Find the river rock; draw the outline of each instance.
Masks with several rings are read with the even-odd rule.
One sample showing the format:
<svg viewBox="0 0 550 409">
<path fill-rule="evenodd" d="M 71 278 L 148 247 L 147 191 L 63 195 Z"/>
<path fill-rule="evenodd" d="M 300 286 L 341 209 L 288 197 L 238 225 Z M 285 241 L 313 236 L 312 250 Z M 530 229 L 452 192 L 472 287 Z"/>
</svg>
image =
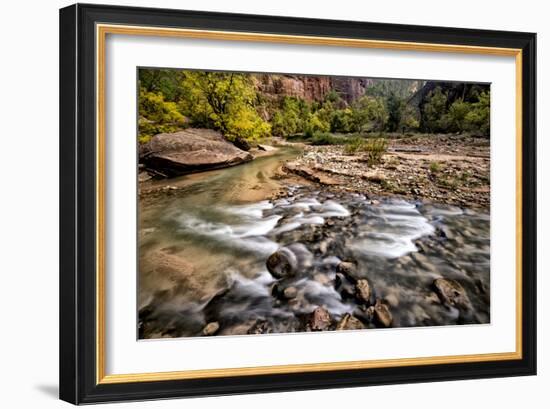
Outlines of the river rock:
<svg viewBox="0 0 550 409">
<path fill-rule="evenodd" d="M 350 279 L 355 280 L 356 280 L 357 274 L 357 268 L 356 263 L 343 261 L 338 264 L 337 269 L 336 269 L 338 273 L 342 273 L 343 274 Z"/>
<path fill-rule="evenodd" d="M 343 299 L 349 299 L 355 297 L 355 287 L 344 274 L 340 273 L 336 273 L 335 278 L 334 284 L 335 288 L 341 295 Z"/>
<path fill-rule="evenodd" d="M 249 328 L 247 332 L 249 334 L 263 334 L 272 333 L 273 331 L 271 324 L 266 321 L 258 321 Z"/>
<path fill-rule="evenodd" d="M 388 306 L 380 300 L 377 300 L 374 307 L 374 321 L 377 326 L 387 328 L 392 325 L 393 318 Z"/>
<path fill-rule="evenodd" d="M 283 294 L 286 299 L 292 299 L 296 297 L 298 292 L 296 288 L 296 287 L 291 286 L 284 289 Z"/>
<path fill-rule="evenodd" d="M 249 151 L 251 148 L 250 144 L 244 139 L 241 137 L 236 137 L 233 142 L 234 145 L 238 148 L 244 151 Z"/>
<path fill-rule="evenodd" d="M 283 165 L 283 169 L 287 172 L 295 174 L 304 178 L 310 181 L 324 185 L 338 185 L 341 183 L 334 178 L 327 175 L 323 172 L 319 170 L 316 170 L 306 166 L 300 165 L 294 162 L 288 162 Z"/>
<path fill-rule="evenodd" d="M 298 263 L 296 257 L 293 252 L 286 248 L 281 248 L 269 256 L 266 262 L 266 266 L 269 272 L 276 278 L 283 278 L 295 275 Z"/>
<path fill-rule="evenodd" d="M 349 314 L 345 314 L 342 319 L 341 319 L 337 325 L 336 330 L 356 330 L 365 329 L 365 327 L 361 321 L 353 316 Z"/>
<path fill-rule="evenodd" d="M 145 171 L 140 171 L 138 175 L 138 181 L 141 183 L 145 182 L 151 179 L 152 179 L 151 175 Z"/>
<path fill-rule="evenodd" d="M 219 330 L 220 326 L 218 322 L 210 322 L 203 328 L 202 333 L 205 336 L 211 336 L 213 335 Z"/>
<path fill-rule="evenodd" d="M 171 177 L 193 172 L 222 168 L 237 165 L 252 160 L 253 156 L 229 142 L 217 131 L 205 129 L 193 129 L 192 128 L 174 133 L 164 133 L 153 136 L 149 142 L 140 146 L 140 161 L 148 169 L 153 170 L 155 174 L 161 174 Z"/>
<path fill-rule="evenodd" d="M 309 320 L 310 328 L 314 331 L 322 331 L 328 329 L 330 326 L 332 321 L 329 312 L 325 308 L 321 307 L 317 307 L 313 312 L 310 317 L 310 322 Z"/>
<path fill-rule="evenodd" d="M 451 279 L 439 278 L 434 280 L 433 286 L 442 303 L 446 305 L 456 307 L 462 309 L 470 309 L 471 304 L 465 290 L 460 283 Z"/>
<path fill-rule="evenodd" d="M 368 280 L 364 279 L 361 279 L 356 282 L 356 295 L 358 299 L 362 302 L 367 304 L 370 302 L 371 290 Z"/>
</svg>

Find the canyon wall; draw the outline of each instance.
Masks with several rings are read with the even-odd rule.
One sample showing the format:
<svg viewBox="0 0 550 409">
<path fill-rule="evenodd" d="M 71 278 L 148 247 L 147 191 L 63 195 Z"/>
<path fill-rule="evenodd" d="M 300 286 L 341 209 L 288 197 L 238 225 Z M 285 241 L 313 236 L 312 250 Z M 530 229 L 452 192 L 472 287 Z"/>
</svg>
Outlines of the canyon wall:
<svg viewBox="0 0 550 409">
<path fill-rule="evenodd" d="M 255 74 L 254 79 L 255 85 L 258 91 L 265 95 L 274 97 L 285 96 L 289 96 L 301 98 L 307 101 L 322 101 L 331 90 L 335 90 L 345 102 L 350 103 L 364 95 L 366 89 L 373 81 L 367 78 L 345 77 L 312 76 L 302 75 L 276 74 Z"/>
</svg>

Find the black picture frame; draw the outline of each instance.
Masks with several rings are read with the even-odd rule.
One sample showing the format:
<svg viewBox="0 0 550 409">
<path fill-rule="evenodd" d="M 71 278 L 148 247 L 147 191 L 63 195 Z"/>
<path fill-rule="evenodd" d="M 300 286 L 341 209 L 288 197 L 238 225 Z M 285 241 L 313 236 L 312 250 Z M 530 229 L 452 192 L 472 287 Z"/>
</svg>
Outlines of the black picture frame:
<svg viewBox="0 0 550 409">
<path fill-rule="evenodd" d="M 267 16 L 78 4 L 60 9 L 60 399 L 76 404 L 116 401 L 299 390 L 527 375 L 536 375 L 536 104 L 536 33 L 494 31 Z M 97 381 L 96 240 L 96 176 L 96 23 L 101 23 L 306 36 L 359 39 L 520 49 L 522 53 L 522 235 L 522 329 L 521 358 L 512 360 L 424 365 L 278 374 L 102 384 Z"/>
</svg>

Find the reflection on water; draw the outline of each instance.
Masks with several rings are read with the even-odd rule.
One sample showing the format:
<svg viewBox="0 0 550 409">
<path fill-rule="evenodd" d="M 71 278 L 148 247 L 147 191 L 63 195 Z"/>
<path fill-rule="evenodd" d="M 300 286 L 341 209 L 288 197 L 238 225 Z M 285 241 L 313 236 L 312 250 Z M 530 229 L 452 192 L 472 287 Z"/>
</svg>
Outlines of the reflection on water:
<svg viewBox="0 0 550 409">
<path fill-rule="evenodd" d="M 346 313 L 357 313 L 358 303 L 354 297 L 347 297 L 335 283 L 337 266 L 343 260 L 357 263 L 356 279 L 367 278 L 374 292 L 373 297 L 384 301 L 392 311 L 394 327 L 489 322 L 489 214 L 447 206 L 439 206 L 388 199 L 373 203 L 363 196 L 349 193 L 325 193 L 302 187 L 290 187 L 285 198 L 241 203 L 238 188 L 257 176 L 259 170 L 277 164 L 281 159 L 281 155 L 246 165 L 180 180 L 184 187 L 184 193 L 147 202 L 141 209 L 139 314 L 141 338 L 199 336 L 205 325 L 214 321 L 220 324 L 218 335 L 304 331 L 304 318 L 319 306 L 323 306 L 336 321 Z M 466 311 L 443 305 L 434 293 L 432 282 L 441 277 L 457 280 L 467 292 L 472 308 Z M 266 258 L 280 247 L 286 247 L 296 259 L 298 273 L 294 276 L 277 281 L 266 269 Z M 282 288 L 293 288 L 291 299 L 279 296 Z"/>
</svg>

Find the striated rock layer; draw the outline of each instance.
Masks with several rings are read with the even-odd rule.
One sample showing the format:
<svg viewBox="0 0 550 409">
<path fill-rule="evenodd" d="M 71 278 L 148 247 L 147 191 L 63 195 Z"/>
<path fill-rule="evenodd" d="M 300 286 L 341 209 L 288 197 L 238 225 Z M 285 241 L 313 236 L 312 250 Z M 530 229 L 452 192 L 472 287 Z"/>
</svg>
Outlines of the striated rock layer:
<svg viewBox="0 0 550 409">
<path fill-rule="evenodd" d="M 257 74 L 254 76 L 256 89 L 264 94 L 272 97 L 283 96 L 289 96 L 301 98 L 308 101 L 322 101 L 331 90 L 336 91 L 345 102 L 350 103 L 364 95 L 366 89 L 373 81 L 367 78 L 318 76 L 277 74 Z"/>
</svg>

